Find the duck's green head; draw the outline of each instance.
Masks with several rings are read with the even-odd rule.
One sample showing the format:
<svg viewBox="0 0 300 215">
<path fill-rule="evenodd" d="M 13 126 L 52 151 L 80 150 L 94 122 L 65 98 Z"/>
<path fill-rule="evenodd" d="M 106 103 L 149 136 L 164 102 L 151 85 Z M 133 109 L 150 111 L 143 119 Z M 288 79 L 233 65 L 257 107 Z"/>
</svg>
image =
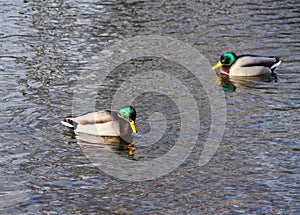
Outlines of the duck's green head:
<svg viewBox="0 0 300 215">
<path fill-rule="evenodd" d="M 131 126 L 132 131 L 135 133 L 137 133 L 137 130 L 135 125 L 136 115 L 136 109 L 135 111 L 134 107 L 130 106 L 126 106 L 122 108 L 119 111 L 119 115 L 123 118 L 129 121 L 129 122 Z"/>
<path fill-rule="evenodd" d="M 224 53 L 220 58 L 220 61 L 212 68 L 213 70 L 218 68 L 222 66 L 226 66 L 229 67 L 235 63 L 237 59 L 238 58 L 236 54 L 232 52 L 228 52 Z"/>
</svg>

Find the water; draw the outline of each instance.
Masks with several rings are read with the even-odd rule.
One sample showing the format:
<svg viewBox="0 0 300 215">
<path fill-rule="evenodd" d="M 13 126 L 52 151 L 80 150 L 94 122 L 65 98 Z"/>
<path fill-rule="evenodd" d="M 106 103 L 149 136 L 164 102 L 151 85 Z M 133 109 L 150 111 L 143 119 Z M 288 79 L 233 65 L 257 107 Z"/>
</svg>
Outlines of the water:
<svg viewBox="0 0 300 215">
<path fill-rule="evenodd" d="M 15 1 L 1 2 L 0 46 L 1 126 L 1 193 L 0 210 L 2 214 L 110 214 L 273 214 L 300 214 L 299 130 L 300 126 L 299 59 L 300 46 L 299 41 L 299 4 L 295 1 L 267 1 L 217 2 L 203 1 L 197 2 L 117 1 Z M 113 97 L 118 88 L 130 78 L 143 72 L 159 70 L 178 79 L 188 87 L 200 111 L 200 131 L 197 143 L 188 157 L 181 165 L 165 175 L 152 180 L 128 181 L 110 176 L 92 164 L 70 131 L 59 124 L 60 119 L 72 114 L 72 101 L 77 81 L 82 73 L 91 71 L 90 59 L 120 39 L 149 35 L 162 35 L 177 39 L 196 48 L 213 65 L 224 51 L 233 51 L 241 55 L 246 53 L 281 56 L 283 62 L 277 70 L 279 80 L 251 79 L 230 79 L 237 89 L 233 93 L 225 92 L 227 114 L 226 129 L 220 145 L 211 160 L 205 166 L 199 166 L 198 161 L 211 124 L 209 100 L 204 87 L 181 65 L 159 58 L 151 57 L 132 60 L 121 65 L 107 76 L 103 85 L 97 86 L 101 92 L 97 97 L 97 106 L 109 109 Z M 134 153 L 135 162 L 149 161 L 162 156 L 176 145 L 181 123 L 180 112 L 171 97 L 148 91 L 133 100 L 138 113 L 137 125 L 140 132 Z M 150 130 L 153 128 L 167 128 L 162 137 Z M 171 83 L 157 81 L 158 85 L 167 86 Z M 185 130 L 192 132 L 194 128 L 191 123 Z M 114 149 L 119 155 L 127 157 L 122 151 Z M 156 144 L 147 144 L 152 141 L 157 140 Z M 87 105 L 86 112 L 92 108 Z"/>
</svg>

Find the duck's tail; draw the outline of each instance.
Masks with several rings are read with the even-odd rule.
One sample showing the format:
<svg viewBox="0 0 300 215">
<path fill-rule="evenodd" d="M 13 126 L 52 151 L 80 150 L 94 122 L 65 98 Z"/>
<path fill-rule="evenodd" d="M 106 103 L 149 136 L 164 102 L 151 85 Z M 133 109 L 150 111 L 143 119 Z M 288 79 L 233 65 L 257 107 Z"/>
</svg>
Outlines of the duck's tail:
<svg viewBox="0 0 300 215">
<path fill-rule="evenodd" d="M 270 68 L 273 72 L 281 63 L 281 62 L 278 57 L 276 61 Z"/>
<path fill-rule="evenodd" d="M 75 129 L 76 128 L 76 124 L 72 119 L 68 118 L 64 119 L 62 122 L 61 120 L 61 124 L 62 124 L 72 129 Z"/>
</svg>

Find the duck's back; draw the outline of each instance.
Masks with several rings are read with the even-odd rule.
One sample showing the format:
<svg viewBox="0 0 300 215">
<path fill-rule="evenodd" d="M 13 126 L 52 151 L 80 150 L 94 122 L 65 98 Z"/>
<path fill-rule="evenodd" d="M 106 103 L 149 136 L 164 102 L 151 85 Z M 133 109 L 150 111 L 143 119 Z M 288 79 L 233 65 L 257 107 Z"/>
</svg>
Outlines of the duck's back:
<svg viewBox="0 0 300 215">
<path fill-rule="evenodd" d="M 272 72 L 273 69 L 272 66 L 279 62 L 279 59 L 275 57 L 253 56 L 255 55 L 241 55 L 243 56 L 239 56 L 238 60 L 231 66 L 230 71 L 230 75 L 233 76 L 256 76 L 273 73 Z"/>
<path fill-rule="evenodd" d="M 105 123 L 110 121 L 114 121 L 118 116 L 117 113 L 111 111 L 105 110 L 99 110 L 101 111 L 92 112 L 78 117 L 72 118 L 71 119 L 75 122 L 82 125 L 91 124 L 101 123 Z"/>
</svg>

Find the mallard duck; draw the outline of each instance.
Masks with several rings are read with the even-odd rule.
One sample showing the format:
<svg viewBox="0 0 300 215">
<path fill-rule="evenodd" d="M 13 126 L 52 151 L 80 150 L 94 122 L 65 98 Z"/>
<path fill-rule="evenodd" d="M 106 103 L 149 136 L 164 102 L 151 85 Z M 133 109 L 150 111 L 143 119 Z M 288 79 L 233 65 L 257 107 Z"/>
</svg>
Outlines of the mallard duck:
<svg viewBox="0 0 300 215">
<path fill-rule="evenodd" d="M 80 133 L 101 136 L 126 136 L 131 134 L 132 132 L 137 133 L 135 123 L 136 117 L 136 113 L 135 109 L 131 106 L 127 106 L 122 108 L 118 112 L 106 110 L 101 110 L 73 118 L 67 118 L 60 122 L 70 128 L 74 129 L 75 133 Z"/>
<path fill-rule="evenodd" d="M 267 74 L 272 74 L 277 67 L 278 67 L 281 62 L 278 57 L 270 57 L 251 55 L 243 55 L 237 56 L 235 53 L 231 52 L 226 52 L 220 57 L 220 61 L 211 69 L 215 70 L 221 66 L 220 73 L 223 74 L 231 76 L 257 76 Z"/>
</svg>

